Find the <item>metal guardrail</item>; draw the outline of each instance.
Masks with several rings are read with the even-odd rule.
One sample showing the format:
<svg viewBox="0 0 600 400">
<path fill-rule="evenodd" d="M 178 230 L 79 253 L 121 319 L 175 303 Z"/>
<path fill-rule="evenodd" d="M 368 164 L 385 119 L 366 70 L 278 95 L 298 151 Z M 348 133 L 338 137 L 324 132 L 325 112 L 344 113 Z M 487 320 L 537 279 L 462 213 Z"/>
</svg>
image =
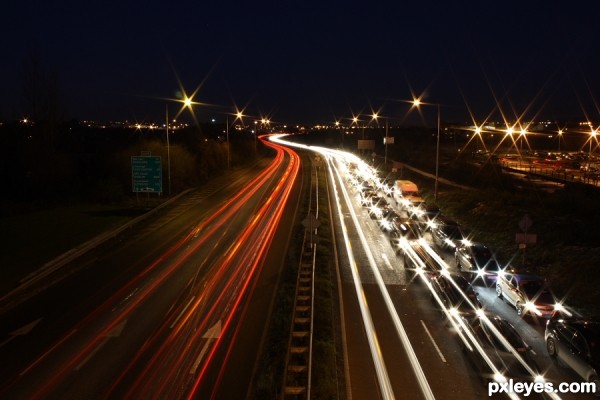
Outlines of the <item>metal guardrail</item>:
<svg viewBox="0 0 600 400">
<path fill-rule="evenodd" d="M 315 168 L 315 174 L 311 176 L 309 215 L 303 224 L 305 228 L 297 279 L 291 326 L 285 365 L 282 395 L 281 399 L 310 399 L 312 367 L 312 353 L 314 314 L 314 292 L 316 253 L 315 239 L 318 226 L 318 170 Z M 315 217 L 312 213 L 313 202 L 315 205 Z"/>
</svg>

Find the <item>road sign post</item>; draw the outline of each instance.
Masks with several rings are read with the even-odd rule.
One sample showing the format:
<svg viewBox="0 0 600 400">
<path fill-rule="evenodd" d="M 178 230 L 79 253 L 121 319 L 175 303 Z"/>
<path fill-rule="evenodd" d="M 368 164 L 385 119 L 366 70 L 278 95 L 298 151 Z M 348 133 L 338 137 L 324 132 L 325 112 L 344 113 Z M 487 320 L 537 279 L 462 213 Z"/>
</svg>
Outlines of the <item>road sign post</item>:
<svg viewBox="0 0 600 400">
<path fill-rule="evenodd" d="M 515 240 L 519 247 L 519 249 L 523 249 L 522 260 L 523 266 L 525 266 L 525 257 L 526 249 L 528 244 L 535 244 L 537 241 L 537 235 L 535 234 L 528 233 L 529 228 L 532 226 L 533 222 L 529 215 L 525 214 L 519 223 L 519 227 L 524 232 L 520 233 L 516 233 Z"/>
</svg>

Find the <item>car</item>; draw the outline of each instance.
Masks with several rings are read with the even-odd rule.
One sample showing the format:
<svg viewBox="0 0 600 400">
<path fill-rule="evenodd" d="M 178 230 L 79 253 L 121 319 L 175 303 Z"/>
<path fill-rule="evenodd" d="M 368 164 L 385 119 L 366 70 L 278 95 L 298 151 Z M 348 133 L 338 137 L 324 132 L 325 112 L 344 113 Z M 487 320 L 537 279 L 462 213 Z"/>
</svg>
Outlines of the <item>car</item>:
<svg viewBox="0 0 600 400">
<path fill-rule="evenodd" d="M 392 228 L 389 234 L 390 240 L 390 244 L 398 256 L 402 252 L 402 248 L 406 242 L 414 241 L 420 239 L 421 237 L 419 230 L 414 221 L 407 218 L 397 217 L 391 221 Z"/>
<path fill-rule="evenodd" d="M 455 258 L 456 264 L 459 269 L 467 271 L 471 273 L 475 273 L 479 276 L 484 277 L 496 276 L 500 268 L 499 264 L 493 253 L 489 247 L 482 243 L 463 240 L 455 250 Z"/>
<path fill-rule="evenodd" d="M 358 181 L 359 187 L 359 192 L 363 195 L 368 192 L 373 193 L 377 192 L 376 191 L 376 190 L 372 185 L 368 184 L 363 181 Z"/>
<path fill-rule="evenodd" d="M 386 196 L 391 197 L 393 196 L 394 192 L 394 180 L 390 179 L 384 179 L 382 182 L 382 190 Z"/>
<path fill-rule="evenodd" d="M 369 216 L 373 219 L 380 219 L 383 215 L 383 211 L 389 207 L 387 201 L 382 197 L 377 194 L 373 194 L 370 199 L 370 205 L 368 205 L 368 210 Z"/>
<path fill-rule="evenodd" d="M 557 309 L 557 303 L 544 278 L 538 275 L 523 273 L 514 273 L 501 271 L 498 275 L 496 283 L 496 293 L 499 298 L 504 299 L 515 307 L 519 316 L 524 316 L 528 314 L 532 314 L 546 318 L 551 318 L 555 313 Z"/>
<path fill-rule="evenodd" d="M 439 206 L 423 203 L 418 206 L 413 208 L 411 214 L 411 218 L 415 220 L 419 225 L 422 231 L 427 231 L 430 227 L 429 222 L 434 220 L 440 216 L 441 216 L 441 212 Z"/>
<path fill-rule="evenodd" d="M 539 373 L 539 369 L 533 356 L 533 350 L 525 341 L 514 327 L 507 321 L 498 316 L 488 314 L 479 311 L 471 314 L 460 315 L 462 322 L 457 324 L 458 339 L 464 354 L 468 357 L 469 361 L 475 366 L 475 370 L 479 373 L 486 382 L 496 381 L 506 381 L 511 378 L 522 382 L 534 380 Z M 490 367 L 490 362 L 498 369 L 500 376 Z"/>
<path fill-rule="evenodd" d="M 432 295 L 433 299 L 438 298 L 446 309 L 455 309 L 460 312 L 470 313 L 482 307 L 477 294 L 473 288 L 469 279 L 459 272 L 448 272 L 448 270 L 442 270 L 439 272 L 433 273 L 429 273 L 429 282 L 431 283 Z"/>
<path fill-rule="evenodd" d="M 546 347 L 549 355 L 563 365 L 573 370 L 583 379 L 588 382 L 594 382 L 596 387 L 596 395 L 600 395 L 600 319 L 590 319 L 581 317 L 563 318 L 556 317 L 547 321 L 545 332 Z"/>
<path fill-rule="evenodd" d="M 360 202 L 362 206 L 367 207 L 371 206 L 372 202 L 371 198 L 377 194 L 374 190 L 364 190 L 366 191 L 361 191 L 360 198 Z"/>
<path fill-rule="evenodd" d="M 434 244 L 441 249 L 455 249 L 465 237 L 459 224 L 453 220 L 442 216 L 436 219 L 430 224 L 430 231 Z"/>
<path fill-rule="evenodd" d="M 388 234 L 395 229 L 393 223 L 394 219 L 399 218 L 399 216 L 393 208 L 387 206 L 382 212 L 382 217 L 378 220 L 378 224 L 380 228 L 383 232 Z"/>
</svg>

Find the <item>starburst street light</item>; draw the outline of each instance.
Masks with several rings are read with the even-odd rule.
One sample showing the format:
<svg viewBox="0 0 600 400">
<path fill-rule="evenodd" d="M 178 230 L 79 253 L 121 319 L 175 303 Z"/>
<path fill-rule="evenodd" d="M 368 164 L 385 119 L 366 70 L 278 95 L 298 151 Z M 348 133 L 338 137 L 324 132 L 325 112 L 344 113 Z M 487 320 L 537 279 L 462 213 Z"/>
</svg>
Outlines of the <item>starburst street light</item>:
<svg viewBox="0 0 600 400">
<path fill-rule="evenodd" d="M 484 141 L 483 142 L 482 130 L 481 126 L 475 126 L 474 134 L 482 144 L 482 151 L 486 151 L 486 147 Z M 479 147 L 478 145 L 477 147 Z"/>
<path fill-rule="evenodd" d="M 389 117 L 380 116 L 378 112 L 373 112 L 371 115 L 371 121 L 375 120 L 377 123 L 378 128 L 379 126 L 378 118 L 383 118 L 385 121 L 385 135 L 384 142 L 385 148 L 384 163 L 384 167 L 387 167 L 387 147 L 389 143 L 393 143 L 393 137 L 391 140 L 388 136 L 389 118 Z"/>
<path fill-rule="evenodd" d="M 520 153 L 522 153 L 523 142 L 525 139 L 527 132 L 528 131 L 524 128 L 523 127 L 520 131 Z"/>
<path fill-rule="evenodd" d="M 228 115 L 226 118 L 226 130 L 227 152 L 227 167 L 229 170 L 230 166 L 230 149 L 229 132 L 229 128 Z M 235 118 L 232 123 L 233 125 L 239 119 L 243 126 L 243 119 L 242 121 L 243 116 L 244 116 L 242 111 L 240 111 L 236 106 L 236 110 L 235 114 Z"/>
<path fill-rule="evenodd" d="M 439 170 L 439 158 L 440 136 L 440 104 L 428 103 L 424 103 L 418 98 L 414 98 L 412 101 L 413 106 L 419 109 L 421 105 L 431 105 L 437 107 L 437 126 L 436 149 L 436 155 L 435 172 L 434 195 L 434 200 L 437 201 L 438 190 Z"/>
<path fill-rule="evenodd" d="M 596 129 L 591 128 L 590 136 L 589 140 L 590 144 L 589 145 L 588 164 L 588 174 L 590 173 L 591 169 L 591 159 L 592 147 L 592 143 L 593 139 L 595 139 L 598 133 Z"/>
<path fill-rule="evenodd" d="M 561 148 L 561 139 L 563 134 L 563 130 L 561 129 L 559 129 L 558 132 L 557 137 L 558 135 L 558 151 L 560 154 Z"/>
</svg>

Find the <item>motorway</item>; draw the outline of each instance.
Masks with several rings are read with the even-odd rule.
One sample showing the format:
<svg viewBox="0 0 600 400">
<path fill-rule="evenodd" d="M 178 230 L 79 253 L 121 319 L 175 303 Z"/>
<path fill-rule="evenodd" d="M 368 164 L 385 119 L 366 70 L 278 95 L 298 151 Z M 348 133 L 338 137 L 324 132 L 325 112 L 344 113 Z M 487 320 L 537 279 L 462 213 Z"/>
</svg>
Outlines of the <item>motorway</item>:
<svg viewBox="0 0 600 400">
<path fill-rule="evenodd" d="M 269 143 L 276 155 L 271 163 L 254 175 L 240 174 L 229 182 L 192 193 L 118 240 L 103 246 L 55 272 L 53 285 L 45 287 L 46 277 L 20 293 L 21 303 L 1 298 L 0 365 L 0 397 L 15 399 L 178 398 L 249 398 L 257 358 L 263 346 L 264 335 L 296 209 L 294 200 L 300 198 L 298 155 L 287 147 Z M 474 399 L 488 397 L 485 377 L 465 356 L 449 311 L 441 312 L 426 282 L 406 266 L 403 255 L 398 256 L 376 222 L 360 204 L 358 189 L 348 182 L 343 154 L 328 149 L 312 148 L 326 159 L 334 237 L 336 245 L 345 351 L 347 398 Z M 544 320 L 518 317 L 514 309 L 496 297 L 493 288 L 481 285 L 476 288 L 485 311 L 510 321 L 535 351 L 535 361 L 547 382 L 579 382 L 575 373 L 557 366 L 547 355 L 543 338 Z M 448 271 L 456 269 L 452 252 L 435 249 L 426 233 L 422 246 L 434 252 Z M 582 399 L 586 395 L 551 394 L 545 398 Z"/>
<path fill-rule="evenodd" d="M 429 288 L 419 279 L 409 280 L 403 257 L 397 257 L 391 247 L 388 238 L 380 229 L 376 221 L 369 217 L 366 208 L 361 206 L 357 189 L 349 185 L 338 159 L 330 158 L 334 190 L 338 195 L 338 232 L 347 232 L 346 237 L 339 235 L 340 253 L 348 249 L 348 256 L 340 266 L 343 283 L 342 292 L 345 308 L 350 378 L 353 398 L 379 398 L 474 399 L 486 397 L 488 388 L 480 372 L 464 355 L 455 328 L 439 310 L 439 306 L 433 301 Z M 558 367 L 547 355 L 544 338 L 545 319 L 519 318 L 514 309 L 497 297 L 494 288 L 481 285 L 476 288 L 483 306 L 489 314 L 500 316 L 513 324 L 535 352 L 534 359 L 545 380 L 552 382 L 577 382 L 582 381 L 572 371 Z M 425 245 L 441 257 L 448 271 L 456 270 L 453 252 L 434 248 L 430 235 L 425 233 Z M 586 398 L 580 394 L 562 394 L 558 396 L 552 393 L 550 398 Z M 376 346 L 369 352 L 365 351 L 368 341 L 376 341 Z M 362 322 L 364 329 L 357 329 Z"/>
<path fill-rule="evenodd" d="M 347 359 L 346 366 L 348 397 L 354 399 L 373 398 L 390 399 L 396 398 L 425 399 L 476 399 L 488 397 L 488 379 L 471 360 L 466 357 L 454 323 L 448 310 L 441 312 L 426 282 L 407 269 L 402 255 L 397 256 L 376 220 L 370 218 L 366 208 L 361 206 L 358 189 L 348 182 L 348 154 L 324 148 L 307 147 L 326 159 L 329 173 L 329 191 L 338 257 L 342 305 Z M 498 315 L 510 322 L 533 349 L 537 370 L 546 382 L 581 382 L 572 370 L 561 368 L 547 355 L 544 338 L 545 320 L 532 317 L 520 318 L 513 307 L 497 298 L 493 285 L 475 285 L 483 308 L 490 315 Z M 453 271 L 457 270 L 453 252 L 435 248 L 429 233 L 424 233 L 422 246 L 435 254 L 443 268 Z M 526 398 L 578 399 L 595 397 L 591 395 L 558 393 L 533 394 Z M 509 398 L 523 398 L 513 393 Z M 539 376 L 531 374 L 531 382 Z"/>
<path fill-rule="evenodd" d="M 276 144 L 266 143 L 276 155 L 269 164 L 254 174 L 237 174 L 231 181 L 193 192 L 155 217 L 136 227 L 121 241 L 109 243 L 55 272 L 53 285 L 46 287 L 43 279 L 39 279 L 37 290 L 28 285 L 26 291 L 36 295 L 18 294 L 24 300 L 16 303 L 1 315 L 0 348 L 0 397 L 14 399 L 179 398 L 245 398 L 251 384 L 255 361 L 260 350 L 292 225 L 296 202 L 287 200 L 299 198 L 298 178 L 300 161 L 297 153 Z M 11 299 L 2 298 L 2 307 L 11 304 Z"/>
</svg>

